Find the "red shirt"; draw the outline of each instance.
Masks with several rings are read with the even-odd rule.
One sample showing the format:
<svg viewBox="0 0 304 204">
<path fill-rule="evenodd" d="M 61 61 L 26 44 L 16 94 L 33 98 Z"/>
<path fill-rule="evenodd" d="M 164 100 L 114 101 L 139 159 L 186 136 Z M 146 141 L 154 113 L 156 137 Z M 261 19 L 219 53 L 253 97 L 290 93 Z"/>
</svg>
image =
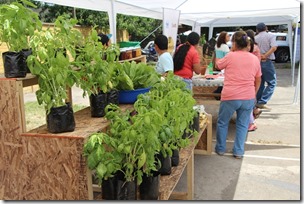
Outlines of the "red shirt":
<svg viewBox="0 0 304 204">
<path fill-rule="evenodd" d="M 193 64 L 198 64 L 200 63 L 200 59 L 199 55 L 197 51 L 193 45 L 190 45 L 190 49 L 189 49 L 187 54 L 185 58 L 184 64 L 182 68 L 182 69 L 179 70 L 174 72 L 174 74 L 179 76 L 183 78 L 190 79 L 192 78 L 193 74 Z"/>
</svg>

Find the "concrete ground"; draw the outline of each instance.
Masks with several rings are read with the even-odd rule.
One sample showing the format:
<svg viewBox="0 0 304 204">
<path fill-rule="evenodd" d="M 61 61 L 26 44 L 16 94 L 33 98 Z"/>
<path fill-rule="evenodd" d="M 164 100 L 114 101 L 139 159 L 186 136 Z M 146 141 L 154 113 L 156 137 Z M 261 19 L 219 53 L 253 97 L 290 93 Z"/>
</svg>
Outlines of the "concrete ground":
<svg viewBox="0 0 304 204">
<path fill-rule="evenodd" d="M 213 118 L 213 152 L 211 156 L 195 155 L 195 192 L 194 199 L 197 200 L 209 201 L 214 200 L 220 201 L 225 200 L 246 200 L 250 201 L 255 200 L 274 200 L 297 201 L 301 199 L 302 191 L 301 193 L 300 154 L 300 96 L 297 104 L 293 104 L 295 90 L 295 86 L 291 86 L 292 82 L 291 69 L 277 69 L 278 84 L 272 98 L 268 104 L 272 107 L 271 111 L 263 112 L 256 121 L 258 128 L 256 131 L 248 133 L 244 158 L 240 160 L 235 159 L 230 152 L 232 148 L 235 130 L 235 124 L 231 121 L 227 142 L 228 152 L 223 156 L 219 156 L 214 153 L 217 114 L 219 106 L 219 101 L 213 100 L 201 100 L 200 103 L 204 105 L 206 112 L 212 114 Z M 82 98 L 82 91 L 75 87 L 73 89 L 73 102 L 78 104 L 89 105 L 89 98 Z M 175 190 L 179 191 L 186 190 L 186 173 L 184 173 Z M 25 95 L 25 101 L 37 100 L 34 93 L 29 93 Z M 295 85 L 297 80 L 297 74 L 295 80 Z M 299 73 L 296 69 L 295 74 Z"/>
</svg>

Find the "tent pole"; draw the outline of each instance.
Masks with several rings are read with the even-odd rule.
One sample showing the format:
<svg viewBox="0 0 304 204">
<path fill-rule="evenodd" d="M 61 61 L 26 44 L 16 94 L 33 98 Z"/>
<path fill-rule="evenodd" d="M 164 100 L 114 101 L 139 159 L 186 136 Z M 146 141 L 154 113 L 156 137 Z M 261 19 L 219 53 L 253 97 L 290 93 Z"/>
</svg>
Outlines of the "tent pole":
<svg viewBox="0 0 304 204">
<path fill-rule="evenodd" d="M 298 100 L 298 96 L 300 87 L 300 65 L 299 63 L 298 71 L 297 84 L 296 84 L 294 97 L 293 104 L 297 104 Z"/>
<path fill-rule="evenodd" d="M 162 26 L 162 24 L 155 29 L 148 35 L 142 40 L 141 39 L 140 44 L 151 35 L 158 29 Z"/>
<path fill-rule="evenodd" d="M 293 52 L 292 67 L 292 86 L 294 86 L 294 82 L 295 62 L 296 57 L 297 45 L 298 29 L 299 16 L 297 19 L 295 32 L 294 33 L 294 41 Z"/>
<path fill-rule="evenodd" d="M 112 33 L 113 37 L 111 41 L 114 43 L 116 43 L 117 39 L 116 38 L 116 14 L 114 6 L 114 0 L 111 0 L 111 11 L 108 12 L 109 17 L 110 31 Z"/>
</svg>

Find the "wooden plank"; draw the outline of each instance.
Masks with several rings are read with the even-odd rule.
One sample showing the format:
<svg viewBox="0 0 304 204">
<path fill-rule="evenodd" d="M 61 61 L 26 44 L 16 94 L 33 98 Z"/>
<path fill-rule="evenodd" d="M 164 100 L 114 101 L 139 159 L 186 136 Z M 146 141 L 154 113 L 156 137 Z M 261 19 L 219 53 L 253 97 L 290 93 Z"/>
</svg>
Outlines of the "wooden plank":
<svg viewBox="0 0 304 204">
<path fill-rule="evenodd" d="M 141 55 L 141 56 L 129 59 L 123 60 L 118 61 L 120 62 L 129 61 L 133 61 L 146 63 L 146 55 Z"/>
<path fill-rule="evenodd" d="M 19 110 L 20 114 L 20 120 L 21 128 L 21 132 L 26 132 L 26 124 L 25 113 L 24 102 L 23 89 L 23 85 L 22 81 L 16 81 L 16 89 L 17 87 L 16 92 L 17 90 L 16 94 L 18 95 L 19 103 L 17 107 L 21 110 Z"/>
<path fill-rule="evenodd" d="M 199 134 L 201 134 L 200 138 L 195 148 L 194 152 L 195 154 L 206 155 L 211 155 L 212 151 L 212 115 L 210 114 L 205 113 L 207 118 L 206 117 L 205 123 L 203 126 L 203 131 Z"/>
<path fill-rule="evenodd" d="M 187 165 L 187 192 L 188 190 L 187 195 L 187 200 L 193 200 L 194 194 L 194 157 L 192 153 L 190 156 L 190 157 L 189 161 Z"/>
<path fill-rule="evenodd" d="M 69 138 L 80 139 L 87 138 L 89 135 L 98 131 L 105 131 L 109 124 L 109 120 L 108 122 L 104 117 L 91 117 L 90 107 L 86 107 L 86 108 L 81 110 L 74 113 L 75 123 L 75 129 L 73 132 L 57 133 L 58 134 L 50 133 L 48 132 L 46 124 L 30 131 L 22 134 L 22 136 L 42 137 L 55 138 Z M 133 105 L 131 104 L 123 104 L 119 106 L 124 110 L 129 110 L 133 109 Z"/>
<path fill-rule="evenodd" d="M 207 154 L 210 155 L 212 154 L 212 129 L 213 131 L 212 126 L 212 116 L 211 114 L 207 114 L 207 119 L 208 117 L 207 124 Z"/>
<path fill-rule="evenodd" d="M 169 199 L 170 200 L 187 200 L 188 196 L 187 198 L 187 193 L 185 192 L 175 192 L 177 191 L 173 192 L 172 193 Z"/>
</svg>

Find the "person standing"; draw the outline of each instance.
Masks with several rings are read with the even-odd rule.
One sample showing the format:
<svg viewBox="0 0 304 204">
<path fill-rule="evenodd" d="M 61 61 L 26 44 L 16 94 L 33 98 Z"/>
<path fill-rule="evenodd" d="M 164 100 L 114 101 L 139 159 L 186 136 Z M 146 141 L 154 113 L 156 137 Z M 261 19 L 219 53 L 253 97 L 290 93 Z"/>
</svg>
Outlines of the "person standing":
<svg viewBox="0 0 304 204">
<path fill-rule="evenodd" d="M 200 63 L 200 58 L 199 54 L 196 49 L 199 43 L 200 38 L 199 34 L 195 32 L 191 32 L 187 37 L 187 39 L 186 43 L 180 45 L 177 49 L 175 53 L 173 58 L 174 68 L 174 74 L 182 78 L 185 83 L 187 84 L 187 88 L 191 91 L 193 86 L 192 82 L 193 72 L 197 73 L 195 74 L 200 74 L 202 69 Z"/>
<path fill-rule="evenodd" d="M 213 63 L 215 66 L 215 61 L 216 61 L 222 58 L 228 53 L 230 52 L 230 50 L 227 44 L 228 41 L 230 41 L 230 36 L 226 31 L 222 31 L 219 36 L 216 43 L 214 51 L 214 57 L 213 55 L 214 60 Z M 221 93 L 223 87 L 221 86 L 220 86 L 212 93 Z M 216 100 L 220 100 L 220 97 L 216 97 L 215 96 Z M 220 71 L 223 73 L 224 73 L 224 70 Z"/>
<path fill-rule="evenodd" d="M 248 51 L 255 55 L 259 60 L 260 61 L 261 61 L 261 57 L 260 50 L 256 42 L 255 41 L 255 34 L 253 30 L 250 29 L 246 31 L 247 34 L 251 39 L 250 43 L 251 41 L 250 47 L 248 47 Z M 255 119 L 259 117 L 259 116 L 262 112 L 263 111 L 256 107 L 254 107 L 254 108 L 251 115 L 250 116 L 250 120 L 249 124 L 248 129 L 249 132 L 254 131 L 257 129 L 257 126 L 255 122 Z"/>
<path fill-rule="evenodd" d="M 267 109 L 270 110 L 271 108 L 266 105 L 267 103 L 270 99 L 274 92 L 277 82 L 276 77 L 276 73 L 274 63 L 271 61 L 276 59 L 275 58 L 274 52 L 276 51 L 277 47 L 275 36 L 270 33 L 266 32 L 267 28 L 267 26 L 263 23 L 259 23 L 256 27 L 257 35 L 255 36 L 255 40 L 260 49 L 261 55 L 261 59 L 262 79 L 261 84 L 256 97 L 257 100 L 256 107 L 263 109 Z M 267 86 L 265 86 L 265 83 L 267 83 Z"/>
<path fill-rule="evenodd" d="M 108 35 L 101 33 L 99 35 L 98 33 L 99 40 L 98 38 L 99 42 L 101 42 L 103 46 L 109 47 L 111 45 L 111 41 L 110 39 L 112 36 L 112 34 L 106 34 Z"/>
<path fill-rule="evenodd" d="M 156 65 L 156 71 L 164 77 L 166 76 L 169 71 L 172 71 L 173 73 L 173 59 L 171 55 L 168 51 L 168 38 L 164 35 L 161 34 L 157 36 L 154 41 L 155 47 L 155 49 L 158 55 L 158 61 Z"/>
<path fill-rule="evenodd" d="M 232 37 L 232 48 L 233 52 L 229 52 L 225 57 L 216 62 L 216 67 L 220 70 L 225 69 L 225 74 L 223 90 L 222 90 L 220 106 L 218 116 L 216 131 L 216 141 L 215 152 L 219 155 L 223 155 L 226 151 L 226 140 L 228 132 L 229 122 L 235 111 L 237 116 L 236 121 L 236 132 L 233 149 L 233 156 L 240 160 L 243 156 L 250 115 L 251 114 L 255 103 L 256 93 L 260 85 L 261 79 L 261 71 L 260 62 L 256 56 L 248 52 L 248 46 L 250 43 L 250 39 L 244 31 L 237 31 Z"/>
</svg>

